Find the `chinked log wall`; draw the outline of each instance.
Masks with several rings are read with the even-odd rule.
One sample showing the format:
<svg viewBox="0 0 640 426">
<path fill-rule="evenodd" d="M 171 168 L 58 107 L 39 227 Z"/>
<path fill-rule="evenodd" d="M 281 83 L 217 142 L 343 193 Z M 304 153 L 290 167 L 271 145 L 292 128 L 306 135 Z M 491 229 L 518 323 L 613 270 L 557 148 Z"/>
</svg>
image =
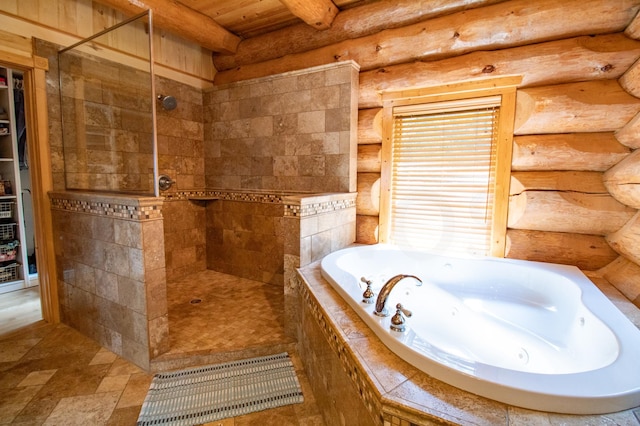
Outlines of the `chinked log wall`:
<svg viewBox="0 0 640 426">
<path fill-rule="evenodd" d="M 635 151 L 640 145 L 640 65 L 634 65 L 640 56 L 639 0 L 525 0 L 499 1 L 389 0 L 340 12 L 331 30 L 311 34 L 303 25 L 241 42 L 236 56 L 215 56 L 216 83 L 231 82 L 350 58 L 360 64 L 357 242 L 376 243 L 378 222 L 381 136 L 381 91 L 413 87 L 436 86 L 467 80 L 516 74 L 523 76 L 517 100 L 508 237 L 508 257 L 571 264 L 586 270 L 598 270 L 640 307 L 640 155 Z M 382 15 L 387 29 L 358 26 L 357 22 L 376 22 Z"/>
</svg>

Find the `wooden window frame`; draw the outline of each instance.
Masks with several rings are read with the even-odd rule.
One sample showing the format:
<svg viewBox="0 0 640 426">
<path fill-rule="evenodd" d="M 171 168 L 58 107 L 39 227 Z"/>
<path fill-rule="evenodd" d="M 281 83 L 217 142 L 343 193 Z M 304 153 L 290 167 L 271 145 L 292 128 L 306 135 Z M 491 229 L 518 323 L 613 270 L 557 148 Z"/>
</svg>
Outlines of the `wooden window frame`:
<svg viewBox="0 0 640 426">
<path fill-rule="evenodd" d="M 506 237 L 512 152 L 513 148 L 513 134 L 516 104 L 516 90 L 522 79 L 522 76 L 508 76 L 492 79 L 455 83 L 442 86 L 386 92 L 382 93 L 383 108 L 382 125 L 383 139 L 382 143 L 381 162 L 379 237 L 380 243 L 388 243 L 390 238 L 392 155 L 394 108 L 400 106 L 415 105 L 449 101 L 455 101 L 500 95 L 500 117 L 497 130 L 496 145 L 495 184 L 493 193 L 494 205 L 491 228 L 489 256 L 504 257 L 506 246 Z"/>
</svg>

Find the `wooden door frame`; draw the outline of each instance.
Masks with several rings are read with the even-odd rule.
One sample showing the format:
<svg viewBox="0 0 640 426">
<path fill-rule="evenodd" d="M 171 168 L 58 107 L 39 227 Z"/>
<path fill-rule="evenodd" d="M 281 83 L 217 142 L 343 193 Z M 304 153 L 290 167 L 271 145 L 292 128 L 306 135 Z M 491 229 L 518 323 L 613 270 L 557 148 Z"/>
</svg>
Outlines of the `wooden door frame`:
<svg viewBox="0 0 640 426">
<path fill-rule="evenodd" d="M 53 191 L 53 180 L 49 139 L 46 81 L 46 71 L 48 71 L 48 59 L 32 55 L 24 56 L 0 49 L 0 61 L 13 69 L 19 70 L 24 73 L 26 129 L 27 133 L 27 149 L 30 166 L 34 215 L 34 224 L 35 252 L 38 271 L 41 304 L 43 319 L 50 323 L 60 323 L 60 313 L 58 295 L 57 276 L 53 235 L 52 217 L 48 192 Z"/>
</svg>

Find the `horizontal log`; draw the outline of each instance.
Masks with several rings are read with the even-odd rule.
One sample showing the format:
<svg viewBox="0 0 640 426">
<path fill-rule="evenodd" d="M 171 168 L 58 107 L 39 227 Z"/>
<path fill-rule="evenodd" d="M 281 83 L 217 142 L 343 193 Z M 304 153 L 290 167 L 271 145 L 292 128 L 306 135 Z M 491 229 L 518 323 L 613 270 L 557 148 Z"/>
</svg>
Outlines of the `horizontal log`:
<svg viewBox="0 0 640 426">
<path fill-rule="evenodd" d="M 367 144 L 365 145 L 358 145 L 358 150 L 357 169 L 358 173 L 369 172 L 381 173 L 381 144 Z"/>
<path fill-rule="evenodd" d="M 378 236 L 379 218 L 376 216 L 356 215 L 356 243 L 363 244 L 374 244 L 378 243 Z"/>
<path fill-rule="evenodd" d="M 522 89 L 517 92 L 516 115 L 514 129 L 515 135 L 584 132 L 598 132 L 615 131 L 626 125 L 640 110 L 640 100 L 626 93 L 615 80 L 602 80 Z"/>
<path fill-rule="evenodd" d="M 393 28 L 397 28 L 458 11 L 479 7 L 500 2 L 505 0 L 386 0 L 366 4 L 341 11 L 335 18 L 331 26 L 331 31 L 318 31 L 305 24 L 291 26 L 241 41 L 235 55 L 213 55 L 213 62 L 218 71 L 229 70 L 243 65 L 275 59 L 290 54 L 304 52 L 337 43 L 343 40 L 359 38 Z"/>
<path fill-rule="evenodd" d="M 358 215 L 379 216 L 380 200 L 380 173 L 357 173 L 357 190 L 358 194 L 356 200 L 356 214 Z"/>
<path fill-rule="evenodd" d="M 517 171 L 551 170 L 604 171 L 615 165 L 627 156 L 632 151 L 619 143 L 612 132 L 603 132 L 601 133 L 582 133 L 515 136 L 513 145 L 512 170 Z"/>
<path fill-rule="evenodd" d="M 374 144 L 381 143 L 382 139 L 382 108 L 375 108 L 371 109 L 360 109 L 358 112 L 358 144 L 368 144 L 372 143 Z"/>
<path fill-rule="evenodd" d="M 619 230 L 606 236 L 606 240 L 615 251 L 637 264 L 640 265 L 640 213 L 638 213 Z"/>
<path fill-rule="evenodd" d="M 507 245 L 505 257 L 526 260 L 573 265 L 583 270 L 593 271 L 603 267 L 613 261 L 618 255 L 609 247 L 603 236 L 556 232 L 549 232 L 508 229 L 507 234 Z"/>
<path fill-rule="evenodd" d="M 545 172 L 513 172 L 511 176 L 510 195 L 517 195 L 529 190 L 548 191 L 573 191 L 592 194 L 607 194 L 607 190 L 603 183 L 601 172 L 550 171 Z"/>
<path fill-rule="evenodd" d="M 527 191 L 509 198 L 508 228 L 518 229 L 598 235 L 604 236 L 616 231 L 626 224 L 633 217 L 635 210 L 620 203 L 608 194 L 588 194 L 576 192 L 546 191 Z"/>
<path fill-rule="evenodd" d="M 198 44 L 214 52 L 234 53 L 239 45 L 240 38 L 228 31 L 207 15 L 202 14 L 176 1 L 168 0 L 101 0 L 99 2 L 132 15 L 144 12 L 149 9 L 153 9 L 153 24 L 166 29 L 186 39 L 194 41 Z"/>
<path fill-rule="evenodd" d="M 635 151 L 605 173 L 603 178 L 604 184 L 613 197 L 620 202 L 636 209 L 640 209 L 640 150 Z"/>
<path fill-rule="evenodd" d="M 309 25 L 318 30 L 324 30 L 330 28 L 332 23 L 339 11 L 335 4 L 330 0 L 280 0 L 291 12 L 294 15 L 301 19 Z"/>
<path fill-rule="evenodd" d="M 632 65 L 640 54 L 640 42 L 628 38 L 621 34 L 611 34 L 592 37 L 587 36 L 535 44 L 488 52 L 476 52 L 454 58 L 430 62 L 416 62 L 388 67 L 361 73 L 360 80 L 359 108 L 370 108 L 382 105 L 379 92 L 414 87 L 436 86 L 456 82 L 496 76 L 522 75 L 523 79 L 520 87 L 546 85 L 600 79 L 618 79 L 628 67 Z"/>
<path fill-rule="evenodd" d="M 636 5 L 635 0 L 618 0 L 614 6 L 600 0 L 538 0 L 533 3 L 529 0 L 513 0 L 432 19 L 405 27 L 388 30 L 353 40 L 347 40 L 328 46 L 271 60 L 238 67 L 232 70 L 217 72 L 214 82 L 220 84 L 266 76 L 331 63 L 336 61 L 353 60 L 359 64 L 362 71 L 419 60 L 434 60 L 457 56 L 474 51 L 499 49 L 583 35 L 602 34 L 622 31 L 635 15 Z M 495 32 L 494 28 L 500 28 L 499 35 Z"/>
<path fill-rule="evenodd" d="M 628 147 L 635 149 L 640 148 L 640 114 L 637 114 L 622 128 L 615 132 L 615 136 L 618 141 L 622 144 Z"/>
<path fill-rule="evenodd" d="M 633 262 L 623 256 L 620 256 L 599 271 L 602 276 L 637 306 L 640 307 L 640 266 Z"/>
</svg>

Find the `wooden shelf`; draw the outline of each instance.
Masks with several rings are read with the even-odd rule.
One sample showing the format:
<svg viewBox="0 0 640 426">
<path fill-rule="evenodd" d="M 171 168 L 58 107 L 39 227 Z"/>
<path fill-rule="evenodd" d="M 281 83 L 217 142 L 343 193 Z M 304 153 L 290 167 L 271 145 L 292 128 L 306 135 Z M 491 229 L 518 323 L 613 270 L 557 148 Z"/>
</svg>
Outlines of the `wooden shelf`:
<svg viewBox="0 0 640 426">
<path fill-rule="evenodd" d="M 18 161 L 18 145 L 16 127 L 16 122 L 12 119 L 16 117 L 13 93 L 14 76 L 13 70 L 0 65 L 0 75 L 6 79 L 8 84 L 0 87 L 8 90 L 0 90 L 0 106 L 6 114 L 0 117 L 0 127 L 8 133 L 0 133 L 0 179 L 10 183 L 10 194 L 6 194 L 2 191 L 0 197 L 3 213 L 1 226 L 13 226 L 13 239 L 20 241 L 20 246 L 17 251 L 15 259 L 4 262 L 0 266 L 4 267 L 0 273 L 0 279 L 7 280 L 0 283 L 0 294 L 26 287 L 25 276 L 28 276 L 28 258 L 27 247 L 25 243 L 25 235 L 22 202 L 20 180 L 20 173 Z M 9 212 L 7 204 L 14 204 Z M 9 269 L 7 263 L 17 265 Z M 8 232 L 2 235 L 9 235 Z M 8 213 L 10 217 L 5 217 Z M 8 276 L 9 271 L 12 275 Z"/>
</svg>

